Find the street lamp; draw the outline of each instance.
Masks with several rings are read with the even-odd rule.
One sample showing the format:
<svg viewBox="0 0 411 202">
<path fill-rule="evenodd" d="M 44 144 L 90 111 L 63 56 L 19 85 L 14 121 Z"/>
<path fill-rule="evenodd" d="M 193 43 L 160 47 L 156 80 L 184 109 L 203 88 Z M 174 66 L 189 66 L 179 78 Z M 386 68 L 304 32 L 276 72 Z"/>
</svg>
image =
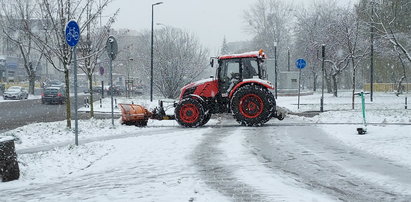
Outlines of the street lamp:
<svg viewBox="0 0 411 202">
<path fill-rule="evenodd" d="M 126 86 L 127 90 L 127 97 L 129 98 L 131 97 L 130 93 L 131 95 L 130 90 L 131 90 L 130 87 L 130 83 L 132 84 L 131 86 L 133 86 L 133 82 L 130 79 L 130 63 L 133 62 L 134 59 L 133 58 L 129 58 L 128 60 L 127 71 L 127 82 Z"/>
<path fill-rule="evenodd" d="M 158 2 L 153 4 L 152 5 L 152 15 L 151 32 L 151 73 L 150 90 L 150 100 L 152 103 L 153 99 L 153 43 L 154 27 L 154 6 L 159 5 L 164 3 L 162 2 Z"/>
</svg>

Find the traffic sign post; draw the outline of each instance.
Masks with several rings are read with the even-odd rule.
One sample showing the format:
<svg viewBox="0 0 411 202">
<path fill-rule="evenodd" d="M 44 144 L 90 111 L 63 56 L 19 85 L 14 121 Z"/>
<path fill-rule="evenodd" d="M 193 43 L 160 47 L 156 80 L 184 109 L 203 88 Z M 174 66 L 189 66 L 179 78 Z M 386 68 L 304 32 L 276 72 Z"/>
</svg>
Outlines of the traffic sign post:
<svg viewBox="0 0 411 202">
<path fill-rule="evenodd" d="M 79 26 L 75 20 L 70 20 L 66 25 L 65 34 L 66 38 L 66 42 L 71 48 L 72 46 L 73 65 L 74 80 L 74 98 L 75 126 L 75 145 L 78 146 L 78 102 L 77 97 L 78 99 L 77 84 L 77 63 L 76 50 L 76 46 L 78 43 L 80 39 L 80 30 Z"/>
<path fill-rule="evenodd" d="M 112 68 L 112 62 L 116 57 L 118 50 L 118 45 L 116 40 L 114 36 L 109 36 L 106 43 L 106 48 L 108 55 L 110 59 L 109 61 L 110 71 L 110 88 L 109 90 L 111 98 L 111 112 L 112 126 L 114 129 L 114 106 L 113 101 L 114 103 L 113 96 L 113 87 Z"/>
<path fill-rule="evenodd" d="M 304 67 L 305 69 L 306 63 L 307 62 L 303 59 L 297 59 L 296 63 L 296 67 L 299 69 L 299 83 L 298 88 L 299 86 L 298 91 L 298 108 L 299 110 L 300 102 L 300 97 L 301 81 L 301 71 Z"/>
</svg>

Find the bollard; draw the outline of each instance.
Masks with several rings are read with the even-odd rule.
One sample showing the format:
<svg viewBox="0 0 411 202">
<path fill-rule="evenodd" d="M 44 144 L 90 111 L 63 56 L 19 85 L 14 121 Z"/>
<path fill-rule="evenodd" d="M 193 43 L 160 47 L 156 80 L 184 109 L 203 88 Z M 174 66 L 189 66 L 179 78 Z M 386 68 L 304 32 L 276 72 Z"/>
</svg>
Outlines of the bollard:
<svg viewBox="0 0 411 202">
<path fill-rule="evenodd" d="M 100 98 L 100 108 L 102 108 L 102 98 Z"/>
<path fill-rule="evenodd" d="M 85 108 L 89 108 L 89 101 L 88 97 L 84 97 L 84 106 Z"/>
<path fill-rule="evenodd" d="M 117 108 L 117 99 L 115 99 L 115 108 Z"/>
<path fill-rule="evenodd" d="M 320 98 L 320 112 L 323 112 L 323 98 Z"/>
<path fill-rule="evenodd" d="M 407 109 L 407 97 L 405 97 L 405 109 Z"/>
</svg>

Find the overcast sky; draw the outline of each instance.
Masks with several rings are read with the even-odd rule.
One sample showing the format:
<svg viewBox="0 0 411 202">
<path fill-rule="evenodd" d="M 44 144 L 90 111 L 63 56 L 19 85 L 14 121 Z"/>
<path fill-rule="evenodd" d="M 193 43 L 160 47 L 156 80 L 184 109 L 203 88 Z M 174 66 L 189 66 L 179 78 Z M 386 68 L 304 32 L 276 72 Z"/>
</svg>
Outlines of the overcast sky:
<svg viewBox="0 0 411 202">
<path fill-rule="evenodd" d="M 229 41 L 239 41 L 252 39 L 249 33 L 248 35 L 244 29 L 245 25 L 243 17 L 243 12 L 258 1 L 256 0 L 114 0 L 109 6 L 105 15 L 112 14 L 118 8 L 121 10 L 114 26 L 115 29 L 125 28 L 140 31 L 146 29 L 151 29 L 151 4 L 161 1 L 165 3 L 154 7 L 154 18 L 155 24 L 159 23 L 170 26 L 176 27 L 195 34 L 203 45 L 209 49 L 211 54 L 216 54 L 220 48 L 224 37 Z M 312 4 L 315 0 L 282 0 L 290 3 L 294 3 L 295 7 L 308 6 Z M 346 2 L 348 5 L 349 0 L 340 0 L 340 2 Z M 155 25 L 159 29 L 161 25 Z"/>
</svg>

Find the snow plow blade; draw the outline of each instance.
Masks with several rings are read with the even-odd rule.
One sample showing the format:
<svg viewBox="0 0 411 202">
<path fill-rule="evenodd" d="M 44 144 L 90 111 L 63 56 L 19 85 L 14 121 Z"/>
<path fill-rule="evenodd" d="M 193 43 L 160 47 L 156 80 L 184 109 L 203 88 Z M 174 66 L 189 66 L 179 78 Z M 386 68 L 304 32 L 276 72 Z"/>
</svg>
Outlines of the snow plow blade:
<svg viewBox="0 0 411 202">
<path fill-rule="evenodd" d="M 121 122 L 122 124 L 129 125 L 134 125 L 140 127 L 148 126 L 147 125 L 148 119 L 165 120 L 174 120 L 176 116 L 172 115 L 166 115 L 165 112 L 163 105 L 163 101 L 159 101 L 159 106 L 157 107 L 151 112 L 144 107 L 145 106 L 134 104 L 118 104 L 121 110 L 122 115 Z"/>
<path fill-rule="evenodd" d="M 142 106 L 141 105 L 131 104 L 118 104 L 121 110 L 122 114 L 121 123 L 127 125 L 146 126 L 147 126 L 148 119 L 152 116 L 152 113 Z"/>
</svg>

